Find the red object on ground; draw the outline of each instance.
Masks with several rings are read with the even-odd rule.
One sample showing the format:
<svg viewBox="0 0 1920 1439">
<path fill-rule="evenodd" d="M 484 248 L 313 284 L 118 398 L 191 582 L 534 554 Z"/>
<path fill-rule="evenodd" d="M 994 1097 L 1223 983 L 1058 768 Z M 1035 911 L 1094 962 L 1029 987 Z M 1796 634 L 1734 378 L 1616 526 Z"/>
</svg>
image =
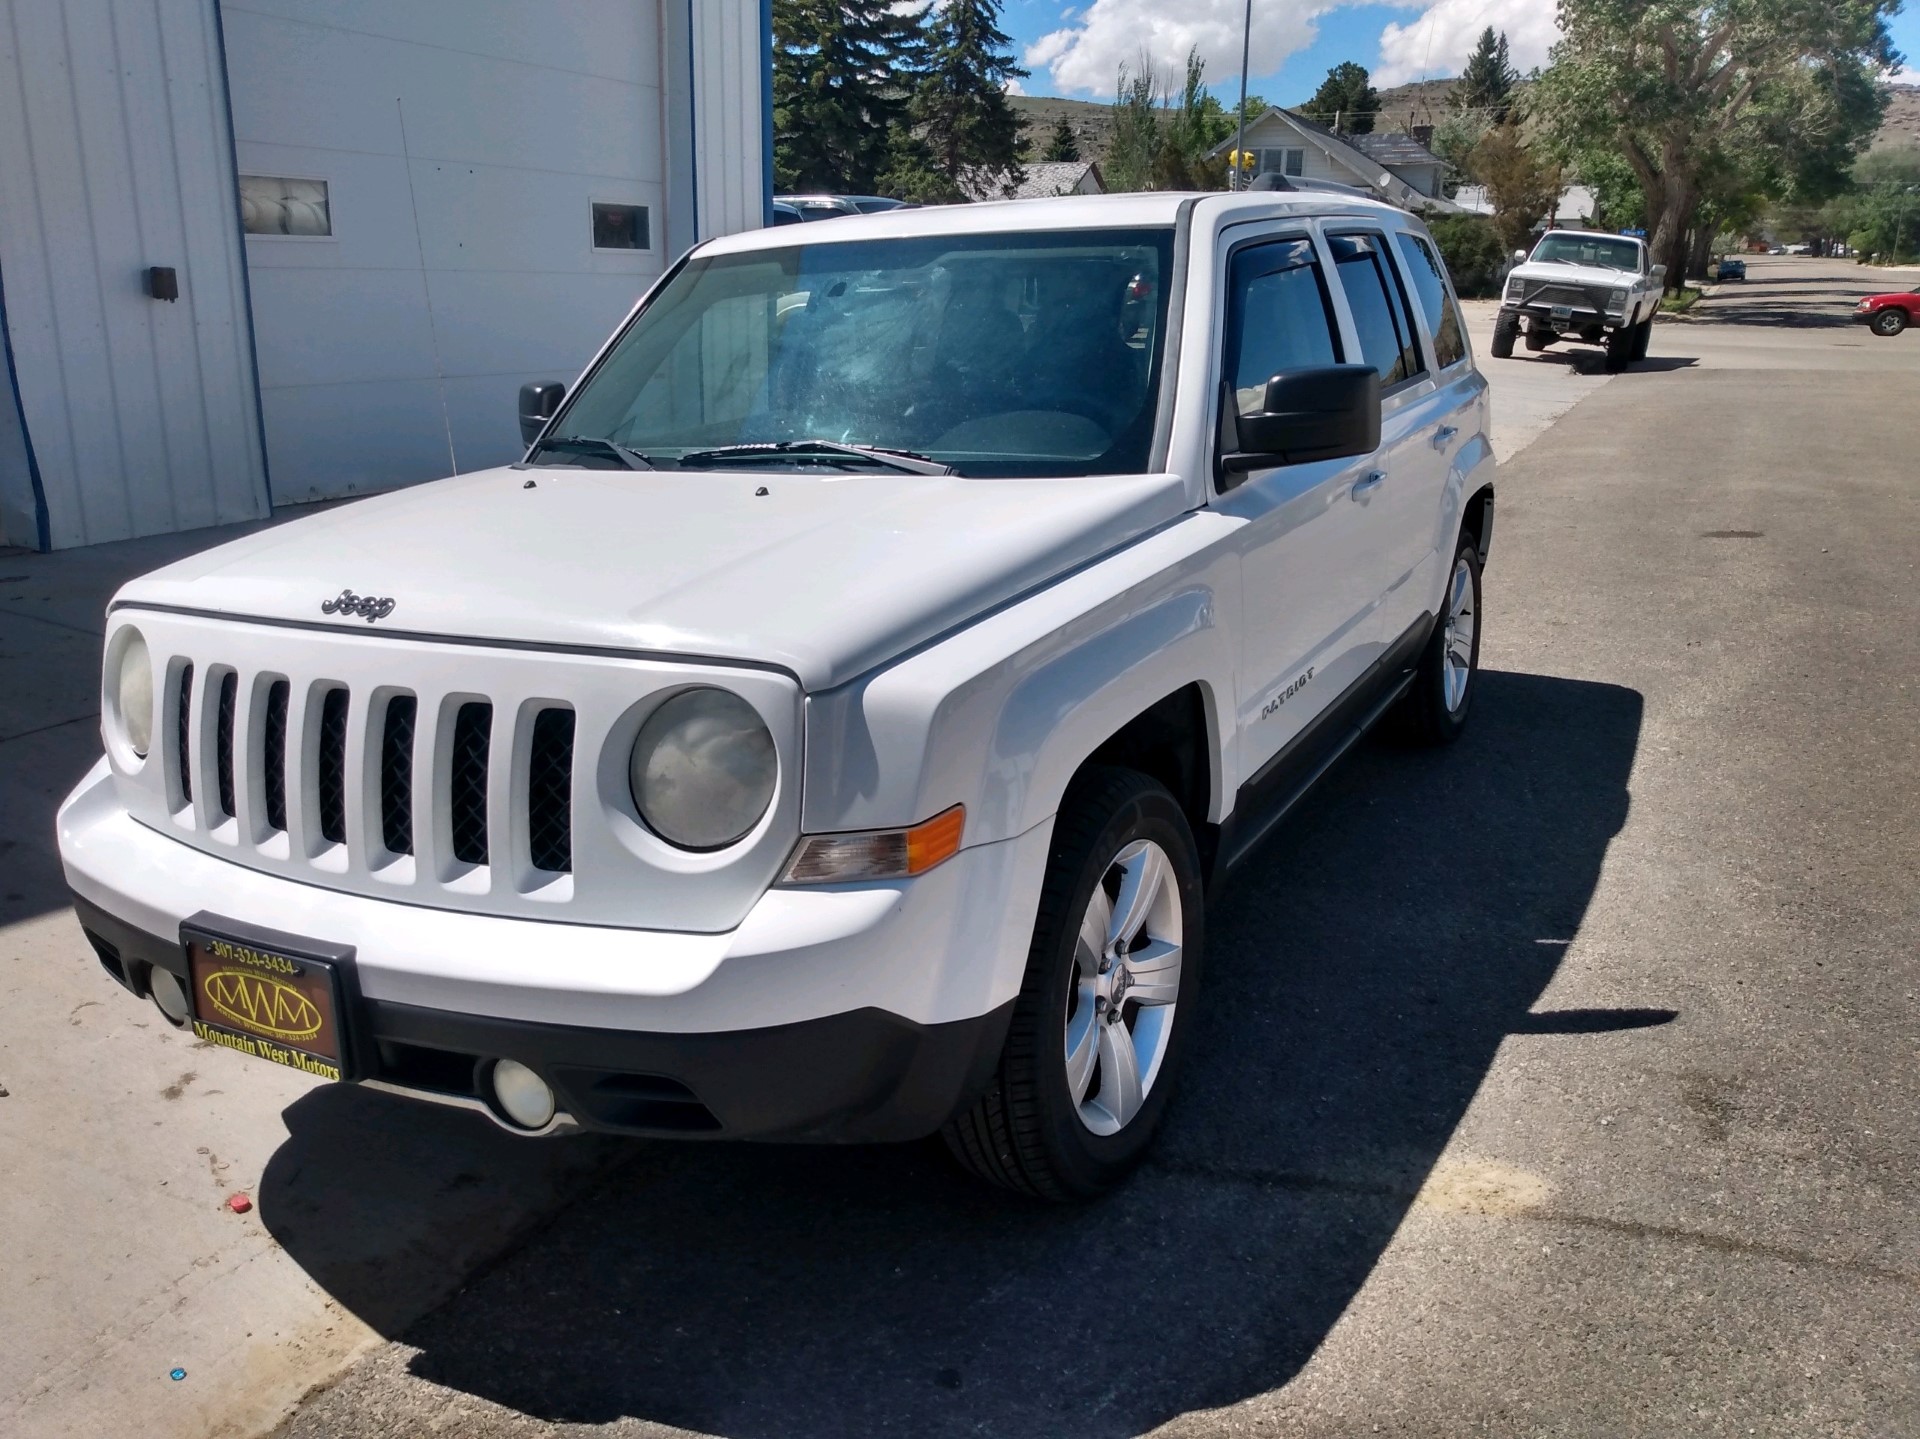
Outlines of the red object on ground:
<svg viewBox="0 0 1920 1439">
<path fill-rule="evenodd" d="M 245 1193 L 233 1193 L 226 1202 L 227 1206 L 235 1214 L 244 1214 L 252 1209 L 252 1201 Z"/>
</svg>

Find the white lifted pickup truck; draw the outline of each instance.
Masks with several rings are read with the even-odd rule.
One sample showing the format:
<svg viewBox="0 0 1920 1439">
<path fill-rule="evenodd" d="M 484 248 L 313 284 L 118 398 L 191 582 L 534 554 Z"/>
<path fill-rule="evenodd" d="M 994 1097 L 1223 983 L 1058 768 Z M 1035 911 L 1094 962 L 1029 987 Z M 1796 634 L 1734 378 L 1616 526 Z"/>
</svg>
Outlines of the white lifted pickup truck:
<svg viewBox="0 0 1920 1439">
<path fill-rule="evenodd" d="M 1542 236 L 1531 253 L 1515 251 L 1516 267 L 1509 274 L 1491 345 L 1494 358 L 1509 359 L 1522 335 L 1528 351 L 1541 352 L 1560 340 L 1572 339 L 1605 347 L 1605 367 L 1613 373 L 1647 357 L 1654 321 L 1664 289 L 1666 267 L 1650 265 L 1648 246 L 1637 237 L 1574 231 L 1551 231 Z"/>
<path fill-rule="evenodd" d="M 807 1140 L 903 1140 L 943 1131 L 960 1161 L 991 1181 L 1057 1199 L 1100 1192 L 1141 1155 L 1169 1098 L 1201 982 L 1205 897 L 1335 759 L 1383 715 L 1430 742 L 1456 737 L 1472 706 L 1493 498 L 1487 402 L 1435 244 L 1413 216 L 1345 194 L 1110 196 L 919 209 L 714 240 L 671 267 L 570 390 L 529 385 L 520 402 L 530 447 L 523 462 L 370 499 L 244 538 L 129 583 L 110 604 L 104 656 L 104 756 L 59 812 L 59 844 L 81 922 L 109 974 L 205 1041 L 314 1074 L 483 1110 L 510 1129 Z"/>
</svg>

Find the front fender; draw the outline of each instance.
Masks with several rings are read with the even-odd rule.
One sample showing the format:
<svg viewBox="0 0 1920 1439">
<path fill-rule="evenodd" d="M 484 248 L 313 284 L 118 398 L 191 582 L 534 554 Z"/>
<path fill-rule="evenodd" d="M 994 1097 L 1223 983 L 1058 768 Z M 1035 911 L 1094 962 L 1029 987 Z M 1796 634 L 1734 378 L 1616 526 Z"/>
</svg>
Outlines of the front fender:
<svg viewBox="0 0 1920 1439">
<path fill-rule="evenodd" d="M 1206 703 L 1211 817 L 1224 812 L 1234 680 L 1233 618 L 1239 603 L 1239 573 L 1227 540 L 1241 522 L 1203 511 L 877 672 L 808 700 L 803 826 L 810 833 L 900 827 L 960 804 L 967 805 L 967 846 L 1019 836 L 1053 816 L 1071 776 L 1102 742 L 1153 704 L 1187 685 L 1198 685 Z"/>
</svg>

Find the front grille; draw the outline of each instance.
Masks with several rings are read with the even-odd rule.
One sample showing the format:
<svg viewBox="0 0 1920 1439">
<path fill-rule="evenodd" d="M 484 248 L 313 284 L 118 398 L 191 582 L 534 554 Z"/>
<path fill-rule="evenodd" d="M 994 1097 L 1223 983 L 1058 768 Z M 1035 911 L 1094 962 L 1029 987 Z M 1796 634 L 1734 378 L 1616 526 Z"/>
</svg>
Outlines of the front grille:
<svg viewBox="0 0 1920 1439">
<path fill-rule="evenodd" d="M 534 723 L 528 777 L 530 858 L 534 869 L 564 874 L 572 870 L 571 823 L 572 758 L 575 721 L 572 709 L 542 709 Z"/>
<path fill-rule="evenodd" d="M 286 751 L 288 724 L 289 682 L 283 679 L 272 682 L 267 694 L 263 746 L 264 798 L 268 824 L 273 831 L 284 832 L 288 827 L 286 793 Z"/>
<path fill-rule="evenodd" d="M 317 785 L 320 813 L 320 829 L 323 838 L 332 844 L 344 844 L 346 840 L 346 768 L 348 692 L 341 688 L 332 688 L 326 694 L 321 713 L 317 763 Z"/>
<path fill-rule="evenodd" d="M 482 702 L 467 702 L 458 709 L 454 726 L 448 776 L 451 842 L 456 861 L 478 866 L 488 863 L 488 771 L 491 749 L 492 705 Z"/>
<path fill-rule="evenodd" d="M 219 690 L 216 724 L 216 774 L 221 818 L 228 818 L 237 815 L 234 767 L 234 729 L 238 690 L 238 675 L 229 670 L 222 677 Z"/>
<path fill-rule="evenodd" d="M 190 662 L 183 666 L 180 676 L 176 720 L 176 759 L 183 802 L 191 804 L 192 797 L 191 726 L 191 695 L 195 666 Z"/>
<path fill-rule="evenodd" d="M 1577 286 L 1547 285 L 1539 288 L 1527 297 L 1527 303 L 1550 306 L 1562 305 L 1599 311 L 1604 310 L 1604 300 L 1598 302 L 1585 290 Z"/>
<path fill-rule="evenodd" d="M 575 761 L 590 723 L 570 698 L 476 697 L 471 690 L 430 692 L 394 683 L 377 667 L 359 662 L 298 672 L 299 655 L 278 647 L 264 672 L 212 647 L 191 656 L 176 648 L 166 661 L 176 687 L 168 692 L 163 746 L 171 817 L 240 862 L 305 876 L 321 884 L 400 895 L 400 886 L 435 890 L 453 907 L 514 907 L 516 893 L 547 906 L 576 903 Z"/>
<path fill-rule="evenodd" d="M 412 695 L 399 695 L 388 700 L 381 756 L 381 799 L 383 840 L 388 850 L 395 854 L 409 855 L 414 852 L 412 791 L 414 738 L 417 702 Z"/>
</svg>

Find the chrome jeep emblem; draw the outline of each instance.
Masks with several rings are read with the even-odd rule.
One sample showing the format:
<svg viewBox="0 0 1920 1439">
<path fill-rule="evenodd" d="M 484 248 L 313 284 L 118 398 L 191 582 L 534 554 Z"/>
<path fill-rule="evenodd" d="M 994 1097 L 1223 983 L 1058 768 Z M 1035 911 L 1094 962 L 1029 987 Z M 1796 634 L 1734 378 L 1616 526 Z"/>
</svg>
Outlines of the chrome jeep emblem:
<svg viewBox="0 0 1920 1439">
<path fill-rule="evenodd" d="M 337 597 L 322 602 L 321 609 L 324 614 L 363 617 L 370 624 L 392 613 L 397 602 L 391 597 L 378 598 L 367 596 L 358 596 L 350 589 L 343 589 Z"/>
</svg>

